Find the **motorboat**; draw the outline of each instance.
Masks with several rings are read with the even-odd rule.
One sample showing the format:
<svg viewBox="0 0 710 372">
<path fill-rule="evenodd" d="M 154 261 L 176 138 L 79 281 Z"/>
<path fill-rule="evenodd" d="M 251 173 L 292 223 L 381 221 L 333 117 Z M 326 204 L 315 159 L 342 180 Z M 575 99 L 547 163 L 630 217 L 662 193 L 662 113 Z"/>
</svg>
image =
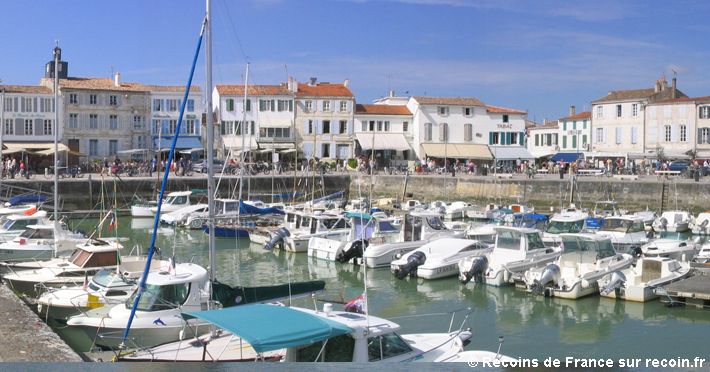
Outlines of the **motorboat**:
<svg viewBox="0 0 710 372">
<path fill-rule="evenodd" d="M 164 211 L 165 213 L 175 211 L 186 206 L 191 204 L 190 196 L 194 193 L 191 191 L 180 191 L 178 192 L 172 192 L 168 194 L 162 204 L 161 209 L 161 215 Z M 149 208 L 149 209 L 153 216 L 157 213 L 158 205 Z"/>
<path fill-rule="evenodd" d="M 653 226 L 654 231 L 659 232 L 663 231 L 668 232 L 684 232 L 689 230 L 689 227 L 692 217 L 690 213 L 685 211 L 665 211 L 654 221 Z"/>
<path fill-rule="evenodd" d="M 140 200 L 131 205 L 131 216 L 141 218 L 145 217 L 146 218 L 154 216 L 154 212 L 151 211 L 151 208 L 157 207 L 157 202 L 153 201 L 146 201 Z"/>
<path fill-rule="evenodd" d="M 706 264 L 710 262 L 710 243 L 704 243 L 704 244 L 700 246 L 700 248 L 693 261 L 697 263 Z"/>
<path fill-rule="evenodd" d="M 639 302 L 644 302 L 659 298 L 655 292 L 655 288 L 663 286 L 682 279 L 689 275 L 690 271 L 690 266 L 689 262 L 681 262 L 674 259 L 662 257 L 643 257 L 638 259 L 635 266 L 631 266 L 625 269 L 610 273 L 599 279 L 598 283 L 601 296 Z"/>
<path fill-rule="evenodd" d="M 293 252 L 308 252 L 310 238 L 317 237 L 336 240 L 345 240 L 351 232 L 351 223 L 345 215 L 319 211 L 313 212 L 290 211 L 285 214 L 286 221 L 291 223 L 283 227 L 263 228 L 257 228 L 250 232 L 250 240 L 255 243 L 265 242 L 264 245 L 267 249 L 279 248 Z"/>
<path fill-rule="evenodd" d="M 11 241 L 22 233 L 29 225 L 48 224 L 49 222 L 46 211 L 37 211 L 31 209 L 22 214 L 13 214 L 0 217 L 0 243 Z"/>
<path fill-rule="evenodd" d="M 533 212 L 527 212 L 525 213 L 517 213 L 513 214 L 513 220 L 510 226 L 519 227 L 523 227 L 530 228 L 538 230 L 544 230 L 548 223 L 549 219 L 547 215 L 537 213 Z"/>
<path fill-rule="evenodd" d="M 425 208 L 425 205 L 423 204 L 418 200 L 413 199 L 409 199 L 402 204 L 401 209 L 404 211 L 420 210 Z"/>
<path fill-rule="evenodd" d="M 625 212 L 621 210 L 617 207 L 617 202 L 612 200 L 605 200 L 596 202 L 591 214 L 587 219 L 586 224 L 586 230 L 595 230 L 601 228 L 604 222 L 605 218 L 612 216 L 616 216 L 625 214 Z"/>
<path fill-rule="evenodd" d="M 236 199 L 226 199 L 220 198 L 214 200 L 215 206 L 215 223 L 230 223 L 239 218 L 240 218 L 240 204 L 254 204 L 250 201 L 244 201 L 240 203 L 240 201 Z M 205 206 L 204 208 L 199 208 L 195 211 L 188 213 L 186 217 L 184 217 L 184 226 L 190 229 L 203 229 L 209 214 L 209 207 Z"/>
<path fill-rule="evenodd" d="M 389 243 L 375 244 L 371 242 L 367 247 L 362 255 L 364 264 L 369 268 L 384 267 L 389 267 L 391 262 L 399 256 L 418 248 L 427 243 L 443 237 L 458 238 L 463 237 L 464 232 L 449 230 L 442 222 L 440 214 L 429 211 L 409 211 L 404 217 L 404 221 L 396 242 Z"/>
<path fill-rule="evenodd" d="M 107 268 L 115 270 L 121 260 L 128 261 L 140 260 L 140 257 L 127 257 L 121 258 L 119 251 L 123 248 L 117 240 L 111 242 L 95 239 L 78 245 L 75 250 L 69 258 L 61 258 L 40 262 L 33 261 L 28 263 L 30 268 L 37 264 L 38 268 L 15 271 L 12 266 L 9 267 L 10 273 L 3 275 L 3 281 L 16 292 L 23 294 L 31 298 L 35 298 L 49 288 L 55 288 L 81 285 L 87 278 L 92 276 L 101 269 Z M 19 269 L 23 268 L 22 263 L 18 263 Z"/>
<path fill-rule="evenodd" d="M 37 211 L 37 204 L 18 204 L 6 203 L 4 207 L 0 208 L 0 216 L 16 215 L 20 214 L 24 214 L 33 211 Z"/>
<path fill-rule="evenodd" d="M 365 198 L 357 198 L 355 199 L 349 200 L 345 207 L 345 211 L 367 211 L 369 208 L 369 203 L 367 199 Z"/>
<path fill-rule="evenodd" d="M 426 279 L 436 279 L 451 276 L 456 276 L 458 273 L 458 262 L 469 257 L 479 256 L 484 257 L 488 255 L 492 250 L 491 246 L 485 243 L 468 239 L 446 238 L 441 238 L 430 242 L 412 251 L 405 254 L 391 262 L 391 271 L 397 279 L 403 279 L 408 276 Z"/>
<path fill-rule="evenodd" d="M 573 208 L 555 214 L 550 218 L 549 222 L 544 231 L 543 238 L 543 242 L 551 246 L 559 246 L 561 241 L 560 238 L 560 234 L 567 233 L 581 233 L 585 229 L 588 216 L 588 214 L 578 209 Z"/>
<path fill-rule="evenodd" d="M 54 223 L 48 224 L 28 225 L 26 229 L 18 236 L 10 241 L 0 244 L 0 262 L 22 262 L 36 260 L 47 260 L 57 256 L 68 254 L 74 250 L 76 244 L 83 242 L 86 238 L 80 233 L 71 232 L 67 229 L 65 224 L 61 223 L 55 232 Z"/>
<path fill-rule="evenodd" d="M 483 225 L 471 226 L 466 230 L 464 234 L 467 239 L 475 240 L 489 244 L 492 246 L 495 244 L 496 236 L 496 229 L 500 225 L 488 224 Z"/>
<path fill-rule="evenodd" d="M 638 211 L 630 214 L 636 218 L 640 218 L 644 223 L 646 233 L 647 232 L 649 232 L 653 230 L 653 229 L 652 225 L 656 218 L 657 217 L 655 212 L 650 210 L 647 207 L 647 209 L 643 211 Z"/>
<path fill-rule="evenodd" d="M 342 239 L 336 239 L 318 236 L 311 237 L 308 243 L 308 256 L 320 259 L 329 260 L 334 260 L 342 263 L 360 259 L 368 245 L 373 244 L 393 243 L 398 240 L 400 230 L 392 224 L 390 218 L 377 214 L 357 213 L 349 212 L 344 216 L 350 220 L 350 233 Z"/>
<path fill-rule="evenodd" d="M 309 362 L 456 362 L 513 361 L 513 359 L 496 352 L 478 351 L 463 351 L 472 334 L 463 328 L 442 333 L 414 334 L 400 334 L 400 325 L 389 320 L 370 315 L 333 310 L 333 304 L 325 303 L 321 311 L 295 307 L 288 307 L 270 304 L 258 304 L 227 309 L 193 312 L 189 315 L 211 323 L 220 329 L 215 336 L 177 342 L 122 356 L 122 360 L 163 361 L 258 361 Z"/>
<path fill-rule="evenodd" d="M 703 212 L 698 214 L 698 216 L 692 219 L 689 225 L 691 230 L 694 235 L 710 235 L 710 212 Z"/>
<path fill-rule="evenodd" d="M 493 218 L 494 211 L 498 210 L 499 206 L 493 203 L 488 203 L 484 208 L 479 208 L 473 207 L 467 211 L 467 217 L 472 220 L 477 221 L 487 222 Z"/>
<path fill-rule="evenodd" d="M 193 213 L 202 213 L 207 212 L 208 208 L 208 204 L 199 203 L 186 206 L 174 211 L 166 213 L 161 213 L 160 220 L 161 223 L 166 225 L 183 227 L 186 225 L 188 216 Z"/>
<path fill-rule="evenodd" d="M 696 253 L 696 244 L 690 240 L 681 240 L 666 238 L 661 238 L 659 239 L 655 239 L 641 246 L 641 251 L 644 257 L 664 257 L 676 259 L 682 261 L 688 261 L 693 259 Z"/>
<path fill-rule="evenodd" d="M 611 238 L 612 242 L 618 251 L 629 252 L 649 242 L 643 220 L 633 215 L 624 215 L 622 216 L 611 216 L 606 218 L 604 224 L 597 232 L 597 234 Z"/>
<path fill-rule="evenodd" d="M 579 233 L 581 234 L 561 234 L 563 252 L 555 261 L 543 267 L 533 268 L 526 271 L 522 278 L 522 283 L 532 294 L 543 294 L 548 296 L 572 299 L 576 299 L 593 294 L 598 292 L 598 280 L 609 273 L 626 269 L 633 264 L 634 258 L 628 254 L 616 253 L 610 238 L 595 234 Z"/>
<path fill-rule="evenodd" d="M 554 248 L 545 246 L 540 232 L 534 229 L 510 227 L 495 227 L 496 237 L 494 246 L 489 256 L 470 257 L 460 260 L 458 264 L 460 281 L 465 285 L 474 278 L 476 282 L 482 282 L 489 285 L 500 286 L 506 284 L 513 284 L 515 275 L 522 276 L 524 272 L 532 268 L 543 266 L 553 261 L 560 256 L 563 248 L 559 247 Z"/>
<path fill-rule="evenodd" d="M 461 201 L 455 201 L 444 207 L 444 220 L 449 221 L 456 221 L 465 219 L 468 215 L 468 210 L 473 210 L 476 208 L 468 203 Z"/>
</svg>

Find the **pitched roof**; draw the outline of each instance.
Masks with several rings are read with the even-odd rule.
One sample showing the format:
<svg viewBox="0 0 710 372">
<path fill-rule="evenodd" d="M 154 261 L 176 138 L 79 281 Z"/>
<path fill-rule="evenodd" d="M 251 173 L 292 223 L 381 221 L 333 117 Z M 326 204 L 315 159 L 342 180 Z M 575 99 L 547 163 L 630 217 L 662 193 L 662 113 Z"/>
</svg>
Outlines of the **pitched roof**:
<svg viewBox="0 0 710 372">
<path fill-rule="evenodd" d="M 107 91 L 119 91 L 142 92 L 158 91 L 165 92 L 181 92 L 185 90 L 185 86 L 176 86 L 148 85 L 139 83 L 127 82 L 121 81 L 118 86 L 114 84 L 114 80 L 110 78 L 73 77 L 72 77 L 65 79 L 59 79 L 59 85 L 61 88 L 72 89 L 94 90 Z M 41 84 L 48 87 L 53 85 L 53 79 L 49 78 L 42 78 Z M 192 92 L 201 92 L 200 87 L 194 85 L 190 88 Z"/>
<path fill-rule="evenodd" d="M 53 89 L 43 86 L 35 86 L 13 85 L 0 85 L 0 91 L 4 91 L 7 93 L 19 93 L 42 94 L 51 94 Z"/>
<path fill-rule="evenodd" d="M 353 97 L 353 94 L 348 87 L 343 84 L 324 83 L 318 83 L 314 85 L 310 85 L 306 83 L 298 83 L 298 91 L 296 92 L 296 96 L 301 97 L 307 97 L 311 96 L 318 97 Z"/>
<path fill-rule="evenodd" d="M 419 104 L 424 105 L 443 105 L 466 106 L 486 106 L 483 102 L 478 99 L 474 97 L 439 97 L 417 96 L 411 97 L 416 100 Z"/>
<path fill-rule="evenodd" d="M 488 113 L 492 113 L 513 114 L 526 114 L 527 112 L 525 111 L 508 108 L 498 106 L 486 105 L 486 109 Z"/>
<path fill-rule="evenodd" d="M 355 114 L 366 115 L 402 115 L 411 116 L 412 114 L 406 106 L 402 105 L 393 105 L 361 104 L 357 104 Z"/>
<path fill-rule="evenodd" d="M 541 124 L 528 127 L 529 130 L 534 130 L 553 129 L 557 129 L 558 127 L 557 123 L 552 124 L 552 123 L 548 124 Z"/>
<path fill-rule="evenodd" d="M 673 99 L 672 98 L 659 100 L 652 103 L 649 105 L 657 105 L 664 104 L 681 103 L 702 102 L 706 102 L 710 101 L 710 96 L 704 96 L 700 97 L 681 97 Z"/>
<path fill-rule="evenodd" d="M 673 87 L 666 87 L 657 93 L 655 88 L 629 90 L 611 91 L 606 96 L 593 101 L 591 103 L 599 103 L 619 101 L 623 101 L 645 99 L 649 100 L 649 102 L 654 102 L 671 98 Z M 677 98 L 686 97 L 686 96 L 682 91 L 675 89 Z"/>
<path fill-rule="evenodd" d="M 577 120 L 591 119 L 591 111 L 584 111 L 586 112 L 581 112 L 571 116 L 565 117 L 558 120 L 564 121 Z"/>
<path fill-rule="evenodd" d="M 278 95 L 284 95 L 293 96 L 293 94 L 287 89 L 285 85 L 248 85 L 247 94 L 251 96 Z M 244 95 L 244 85 L 217 85 L 216 88 L 219 94 L 224 95 Z"/>
</svg>

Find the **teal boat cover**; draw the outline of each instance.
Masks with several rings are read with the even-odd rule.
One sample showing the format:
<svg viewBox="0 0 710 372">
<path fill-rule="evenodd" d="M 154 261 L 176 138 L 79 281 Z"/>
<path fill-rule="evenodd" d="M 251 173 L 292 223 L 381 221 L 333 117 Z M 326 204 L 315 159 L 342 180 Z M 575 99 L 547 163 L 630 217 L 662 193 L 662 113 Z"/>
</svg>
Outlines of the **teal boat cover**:
<svg viewBox="0 0 710 372">
<path fill-rule="evenodd" d="M 258 304 L 254 304 L 221 309 L 193 312 L 188 314 L 205 320 L 240 337 L 249 343 L 259 353 L 291 347 L 310 344 L 352 332 L 353 330 L 345 325 L 331 320 L 287 307 L 274 305 Z"/>
</svg>

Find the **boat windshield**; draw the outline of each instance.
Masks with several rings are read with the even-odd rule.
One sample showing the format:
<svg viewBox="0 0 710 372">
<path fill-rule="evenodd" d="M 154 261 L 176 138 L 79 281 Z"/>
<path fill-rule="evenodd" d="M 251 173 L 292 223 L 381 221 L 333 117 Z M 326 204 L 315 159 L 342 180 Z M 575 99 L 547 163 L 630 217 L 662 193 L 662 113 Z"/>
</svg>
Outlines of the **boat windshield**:
<svg viewBox="0 0 710 372">
<path fill-rule="evenodd" d="M 644 226 L 643 221 L 639 220 L 638 221 L 622 219 L 608 218 L 610 219 L 606 219 L 600 231 L 621 232 L 625 233 L 642 232 L 644 231 Z"/>
<path fill-rule="evenodd" d="M 516 231 L 508 230 L 502 230 L 497 233 L 497 237 L 496 248 L 508 249 L 515 250 L 519 250 L 520 246 L 521 234 Z"/>
<path fill-rule="evenodd" d="M 575 237 L 563 238 L 564 254 L 575 253 L 577 252 L 583 254 L 587 252 L 596 252 L 596 258 L 599 259 L 614 256 L 616 253 L 610 239 L 595 240 L 589 239 L 582 239 Z"/>
<path fill-rule="evenodd" d="M 33 239 L 54 239 L 53 229 L 40 229 L 28 228 L 20 234 L 20 238 Z"/>
<path fill-rule="evenodd" d="M 185 195 L 182 195 L 178 196 L 168 196 L 165 201 L 165 204 L 171 204 L 177 205 L 186 204 L 187 202 L 187 196 Z"/>
<path fill-rule="evenodd" d="M 163 285 L 157 285 L 147 284 L 145 289 L 137 306 L 137 310 L 146 311 L 155 311 L 166 310 L 176 308 L 185 303 L 190 293 L 190 283 L 179 283 L 181 284 Z M 126 302 L 125 305 L 127 309 L 131 309 L 135 301 L 138 291 L 136 290 Z"/>
<path fill-rule="evenodd" d="M 350 226 L 347 220 L 346 220 L 342 218 L 338 219 L 321 219 L 322 223 L 326 229 L 338 229 L 349 228 Z"/>
<path fill-rule="evenodd" d="M 535 232 L 536 233 L 530 233 L 526 234 L 527 239 L 528 243 L 528 250 L 537 249 L 544 249 L 546 248 L 539 233 Z"/>
<path fill-rule="evenodd" d="M 396 227 L 392 225 L 390 221 L 383 220 L 379 220 L 381 221 L 378 221 L 379 227 L 380 232 L 394 232 L 399 230 Z"/>
<path fill-rule="evenodd" d="M 110 269 L 103 269 L 98 272 L 94 275 L 92 279 L 92 283 L 105 288 L 124 286 L 129 284 L 124 280 L 122 276 L 117 273 L 116 270 Z"/>
<path fill-rule="evenodd" d="M 561 221 L 551 220 L 547 227 L 546 232 L 553 234 L 568 233 L 577 233 L 581 232 L 584 225 L 584 219 L 574 221 Z"/>
<path fill-rule="evenodd" d="M 426 220 L 430 227 L 435 230 L 445 230 L 446 228 L 440 218 L 436 217 L 427 217 Z"/>
</svg>

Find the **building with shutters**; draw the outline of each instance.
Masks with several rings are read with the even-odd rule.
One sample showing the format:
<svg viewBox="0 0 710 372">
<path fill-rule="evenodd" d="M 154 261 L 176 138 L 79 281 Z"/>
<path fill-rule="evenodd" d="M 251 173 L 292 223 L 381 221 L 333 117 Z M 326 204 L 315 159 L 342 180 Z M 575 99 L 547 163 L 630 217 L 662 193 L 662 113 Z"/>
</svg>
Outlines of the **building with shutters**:
<svg viewBox="0 0 710 372">
<path fill-rule="evenodd" d="M 201 127 L 201 119 L 203 111 L 203 101 L 200 87 L 192 86 L 185 107 L 185 111 L 179 131 L 177 129 L 177 125 L 185 91 L 185 86 L 157 86 L 151 85 L 145 87 L 149 95 L 148 99 L 150 110 L 150 125 L 149 129 L 151 142 L 147 144 L 144 136 L 140 134 L 145 130 L 146 122 L 134 116 L 132 123 L 132 128 L 134 132 L 134 138 L 132 142 L 132 148 L 139 149 L 149 148 L 155 151 L 162 151 L 170 148 L 174 137 L 177 133 L 176 149 L 185 154 L 199 152 L 204 149 L 201 139 L 202 132 Z"/>
<path fill-rule="evenodd" d="M 63 128 L 55 125 L 55 116 L 54 95 L 52 89 L 42 86 L 0 85 L 0 123 L 2 123 L 4 151 L 3 155 L 15 154 L 25 149 L 48 149 L 53 146 L 54 136 L 54 131 L 59 130 L 59 140 L 63 139 Z M 60 96 L 60 117 L 62 114 L 62 105 Z"/>
<path fill-rule="evenodd" d="M 366 104 L 357 104 L 354 116 L 355 155 L 370 157 L 374 154 L 379 166 L 405 165 L 406 161 L 416 159 L 412 146 L 413 141 L 412 124 L 413 117 L 406 105 Z"/>
<path fill-rule="evenodd" d="M 548 122 L 543 125 L 536 125 L 528 128 L 528 133 L 527 148 L 531 155 L 537 158 L 547 157 L 553 155 L 559 151 L 559 124 L 556 120 L 552 122 Z"/>
</svg>

